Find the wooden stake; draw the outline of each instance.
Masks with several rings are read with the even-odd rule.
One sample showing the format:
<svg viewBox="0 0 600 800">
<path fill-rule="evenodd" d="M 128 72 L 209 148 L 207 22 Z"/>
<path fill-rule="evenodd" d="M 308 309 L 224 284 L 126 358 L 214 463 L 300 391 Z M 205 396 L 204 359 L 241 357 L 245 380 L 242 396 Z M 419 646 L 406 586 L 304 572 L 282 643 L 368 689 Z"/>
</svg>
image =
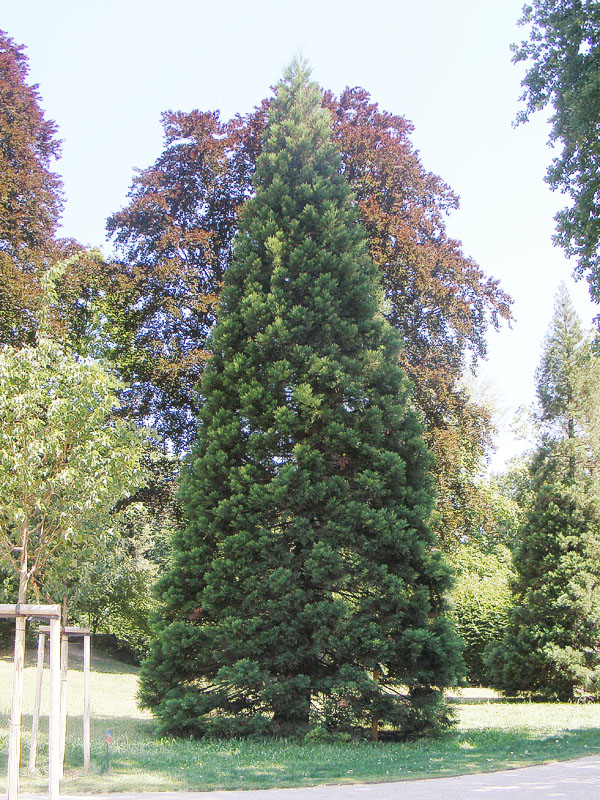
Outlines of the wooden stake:
<svg viewBox="0 0 600 800">
<path fill-rule="evenodd" d="M 21 747 L 21 729 L 23 686 L 23 678 L 25 647 L 26 619 L 19 606 L 26 601 L 28 580 L 27 561 L 27 551 L 26 547 L 28 532 L 26 523 L 22 523 L 20 531 L 20 537 L 22 542 L 18 594 L 18 600 L 15 610 L 15 632 L 14 655 L 13 690 L 9 736 L 7 782 L 7 800 L 18 800 Z"/>
<path fill-rule="evenodd" d="M 23 672 L 24 662 L 26 617 L 33 616 L 51 619 L 51 683 L 52 689 L 49 740 L 49 790 L 50 800 L 59 800 L 58 774 L 60 691 L 60 627 L 61 611 L 59 605 L 32 605 L 21 602 L 26 596 L 27 583 L 26 556 L 23 559 L 19 585 L 19 602 L 15 604 L 0 604 L 0 617 L 15 617 L 15 666 L 13 680 L 13 701 L 10 721 L 7 785 L 7 797 L 13 800 L 18 799 L 21 736 L 21 709 L 23 689 Z"/>
<path fill-rule="evenodd" d="M 38 636 L 36 676 L 36 680 L 32 726 L 28 768 L 31 773 L 35 773 L 38 735 L 42 687 L 46 636 L 42 632 Z"/>
<path fill-rule="evenodd" d="M 83 636 L 83 656 L 84 678 L 84 705 L 83 728 L 84 771 L 88 772 L 90 768 L 90 654 L 90 635 L 88 634 Z"/>
<path fill-rule="evenodd" d="M 64 766 L 66 743 L 67 715 L 67 686 L 68 664 L 68 644 L 69 640 L 67 634 L 62 633 L 60 639 L 60 663 L 61 675 L 60 698 L 60 774 L 61 780 L 64 776 Z"/>
<path fill-rule="evenodd" d="M 60 617 L 50 620 L 50 671 L 51 689 L 49 723 L 49 800 L 59 800 L 60 760 L 60 692 L 61 685 L 60 664 Z"/>
<path fill-rule="evenodd" d="M 25 640 L 26 618 L 22 616 L 16 616 L 15 623 L 14 663 L 13 684 L 13 692 L 10 723 L 8 757 L 7 792 L 7 800 L 18 800 L 21 738 L 21 713 L 23 689 L 23 675 L 25 648 Z"/>
</svg>

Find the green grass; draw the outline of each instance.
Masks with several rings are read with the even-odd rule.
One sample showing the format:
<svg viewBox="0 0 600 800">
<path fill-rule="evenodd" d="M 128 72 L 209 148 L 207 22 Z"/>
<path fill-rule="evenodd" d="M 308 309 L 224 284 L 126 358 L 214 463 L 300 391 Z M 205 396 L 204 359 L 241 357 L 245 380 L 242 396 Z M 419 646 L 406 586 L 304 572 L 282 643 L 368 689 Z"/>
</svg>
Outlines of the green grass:
<svg viewBox="0 0 600 800">
<path fill-rule="evenodd" d="M 157 738 L 150 714 L 138 710 L 135 701 L 137 678 L 135 669 L 106 658 L 93 657 L 92 692 L 92 770 L 87 774 L 83 773 L 81 720 L 83 677 L 74 653 L 70 661 L 76 665 L 69 675 L 69 720 L 65 775 L 61 793 L 122 791 L 197 790 L 283 787 L 332 783 L 369 782 L 453 775 L 518 767 L 600 752 L 600 706 L 593 704 L 540 704 L 512 703 L 479 698 L 458 700 L 455 705 L 459 722 L 455 731 L 440 739 L 399 744 L 362 742 L 343 744 L 302 743 L 287 741 L 216 741 L 200 742 Z M 0 792 L 5 790 L 6 756 L 12 669 L 10 658 L 0 659 Z M 41 744 L 38 759 L 42 774 L 32 777 L 22 768 L 22 790 L 28 792 L 46 792 L 47 722 L 42 718 Z M 25 668 L 25 700 L 23 764 L 27 763 L 34 680 L 34 666 Z M 106 771 L 106 730 L 111 729 L 110 770 Z M 48 675 L 43 690 L 47 693 Z"/>
</svg>

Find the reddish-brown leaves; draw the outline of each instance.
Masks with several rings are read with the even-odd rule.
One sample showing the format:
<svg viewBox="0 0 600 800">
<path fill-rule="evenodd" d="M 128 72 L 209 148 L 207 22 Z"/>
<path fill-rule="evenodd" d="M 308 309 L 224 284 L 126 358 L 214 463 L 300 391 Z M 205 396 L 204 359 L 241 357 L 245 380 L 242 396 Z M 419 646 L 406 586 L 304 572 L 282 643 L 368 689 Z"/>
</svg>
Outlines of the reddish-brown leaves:
<svg viewBox="0 0 600 800">
<path fill-rule="evenodd" d="M 29 86 L 26 81 L 29 67 L 22 46 L 17 46 L 6 33 L 0 30 L 0 250 L 14 256 L 25 250 L 39 250 L 52 240 L 55 233 L 61 208 L 61 179 L 48 169 L 60 151 L 60 144 L 56 137 L 56 125 L 45 118 L 39 104 L 40 100 L 37 85 Z"/>
</svg>

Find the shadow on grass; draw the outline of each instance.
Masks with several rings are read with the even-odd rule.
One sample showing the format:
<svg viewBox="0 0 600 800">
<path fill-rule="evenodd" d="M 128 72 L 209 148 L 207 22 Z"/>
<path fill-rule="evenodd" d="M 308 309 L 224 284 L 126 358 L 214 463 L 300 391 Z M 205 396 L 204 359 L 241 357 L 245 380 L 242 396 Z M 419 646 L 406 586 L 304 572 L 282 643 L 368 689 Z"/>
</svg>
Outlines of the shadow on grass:
<svg viewBox="0 0 600 800">
<path fill-rule="evenodd" d="M 92 647 L 91 660 L 91 671 L 106 674 L 139 674 L 139 666 L 120 661 L 110 654 Z M 83 671 L 83 648 L 80 641 L 72 641 L 69 646 L 69 670 Z M 25 667 L 35 667 L 37 662 L 36 646 L 28 642 L 25 657 Z M 13 654 L 8 652 L 4 649 L 0 651 L 0 660 L 12 667 L 13 659 Z M 45 662 L 45 669 L 49 668 L 48 642 L 46 643 Z"/>
</svg>

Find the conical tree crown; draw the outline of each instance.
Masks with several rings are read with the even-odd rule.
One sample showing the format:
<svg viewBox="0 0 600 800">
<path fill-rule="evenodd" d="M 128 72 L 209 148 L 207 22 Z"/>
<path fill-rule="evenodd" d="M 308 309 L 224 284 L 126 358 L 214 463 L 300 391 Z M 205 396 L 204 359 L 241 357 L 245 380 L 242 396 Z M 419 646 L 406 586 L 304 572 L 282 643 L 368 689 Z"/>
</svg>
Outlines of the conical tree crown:
<svg viewBox="0 0 600 800">
<path fill-rule="evenodd" d="M 576 379 L 583 340 L 583 333 L 581 323 L 565 286 L 561 283 L 555 299 L 553 317 L 545 338 L 541 362 L 536 372 L 537 393 L 540 409 L 540 417 L 543 424 L 559 438 L 569 434 L 575 412 L 576 394 Z"/>
<path fill-rule="evenodd" d="M 536 374 L 539 404 L 540 444 L 531 462 L 531 500 L 524 516 L 514 554 L 516 603 L 503 644 L 503 654 L 496 653 L 496 685 L 506 691 L 532 693 L 570 700 L 577 686 L 597 692 L 600 685 L 600 619 L 596 611 L 600 597 L 598 589 L 598 554 L 600 546 L 600 519 L 598 500 L 599 475 L 596 430 L 597 410 L 600 405 L 600 384 L 597 359 L 593 356 L 566 289 L 563 285 L 557 294 L 553 318 L 545 340 L 541 362 Z"/>
<path fill-rule="evenodd" d="M 190 524 L 177 539 L 174 566 L 160 588 L 165 608 L 153 654 L 144 671 L 144 697 L 170 730 L 199 733 L 224 722 L 237 732 L 262 726 L 285 733 L 306 725 L 312 712 L 332 725 L 384 716 L 413 731 L 436 727 L 443 716 L 438 696 L 429 689 L 453 681 L 460 661 L 452 631 L 442 614 L 449 577 L 426 521 L 432 506 L 427 454 L 406 381 L 398 365 L 399 340 L 379 310 L 380 291 L 330 133 L 330 118 L 304 64 L 294 64 L 278 87 L 255 179 L 256 195 L 243 210 L 233 264 L 226 274 L 219 319 L 212 341 L 214 355 L 203 379 L 200 433 L 181 490 Z M 414 691 L 394 698 L 387 687 L 398 682 Z"/>
</svg>

